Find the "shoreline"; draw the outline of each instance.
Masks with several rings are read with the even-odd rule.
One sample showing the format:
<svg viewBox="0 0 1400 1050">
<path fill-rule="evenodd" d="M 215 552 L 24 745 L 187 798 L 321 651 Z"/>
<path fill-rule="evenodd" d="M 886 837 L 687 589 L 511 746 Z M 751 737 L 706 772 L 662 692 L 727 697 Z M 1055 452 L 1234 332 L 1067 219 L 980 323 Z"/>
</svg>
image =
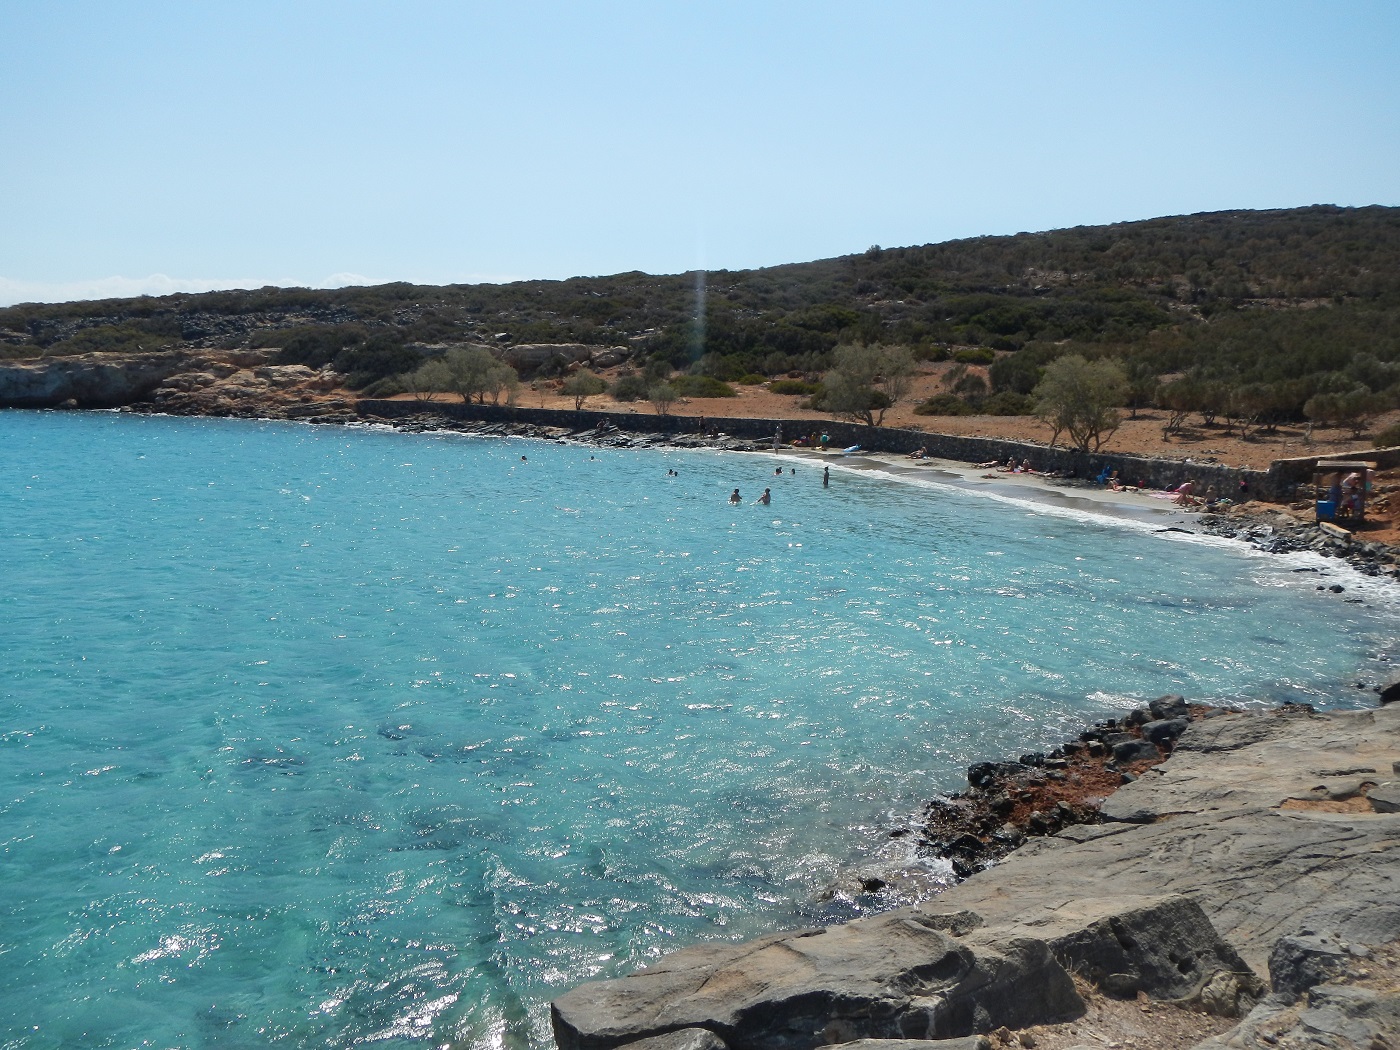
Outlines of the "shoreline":
<svg viewBox="0 0 1400 1050">
<path fill-rule="evenodd" d="M 989 468 L 933 457 L 916 461 L 892 453 L 861 453 L 850 456 L 835 452 L 822 453 L 788 446 L 771 453 L 830 464 L 834 462 L 853 470 L 882 472 L 898 480 L 931 481 L 967 491 L 1107 517 L 1180 527 L 1194 522 L 1200 514 L 1171 506 L 1167 501 L 1142 502 L 1153 498 L 1149 492 L 1131 493 L 1093 487 L 1086 483 L 1064 484 L 1062 480 L 1033 475 L 1007 473 L 988 478 Z"/>
<path fill-rule="evenodd" d="M 1002 861 L 976 869 L 931 900 L 832 926 L 775 933 L 746 942 L 682 948 L 628 976 L 578 985 L 550 1005 L 556 1041 L 561 1050 L 808 1050 L 835 1044 L 871 1050 L 861 1039 L 905 1040 L 898 1050 L 991 1050 L 1015 1046 L 1059 1050 L 1130 1046 L 1143 1050 L 1223 1050 L 1228 1046 L 1294 1046 L 1319 1031 L 1346 1036 L 1345 1046 L 1388 1047 L 1400 1021 L 1400 838 L 1400 704 L 1325 715 L 1299 704 L 1259 713 L 1197 707 L 1170 695 L 1123 719 L 1086 732 L 1069 753 L 1111 755 L 1123 784 L 1106 795 L 1091 818 L 1069 806 L 1025 816 L 1037 835 L 1023 842 L 1002 830 L 1039 799 L 1030 780 L 1052 781 L 1074 765 L 1068 757 L 1024 756 L 1020 763 L 978 763 L 969 769 L 970 788 L 942 808 L 955 822 L 939 826 L 956 852 L 991 822 L 1009 847 Z M 1160 737 L 1170 757 L 1151 762 L 1149 736 Z"/>
</svg>

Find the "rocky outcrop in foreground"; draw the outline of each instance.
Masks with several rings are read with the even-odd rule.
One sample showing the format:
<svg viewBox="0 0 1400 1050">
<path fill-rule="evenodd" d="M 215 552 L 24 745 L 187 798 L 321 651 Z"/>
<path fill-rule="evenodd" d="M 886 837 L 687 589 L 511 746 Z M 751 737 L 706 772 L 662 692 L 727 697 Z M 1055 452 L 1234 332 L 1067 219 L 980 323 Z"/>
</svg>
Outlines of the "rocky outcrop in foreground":
<svg viewBox="0 0 1400 1050">
<path fill-rule="evenodd" d="M 1126 1001 L 1150 1025 L 1135 1046 L 1400 1048 L 1400 822 L 1394 786 L 1400 762 L 1400 704 L 1373 711 L 1320 715 L 1301 707 L 1270 714 L 1224 713 L 1189 724 L 1169 760 L 1147 770 L 1102 803 L 1100 824 L 1077 824 L 1035 840 L 930 902 L 833 927 L 776 934 L 745 944 L 702 945 L 681 950 L 632 976 L 580 986 L 552 1004 L 560 1050 L 608 1050 L 646 1042 L 645 1050 L 800 1050 L 861 1040 L 914 1040 L 922 1047 L 1122 1045 L 1085 1020 L 1093 999 Z M 1151 1036 L 1154 1003 L 1226 1019 L 1204 1041 L 1166 1042 Z M 860 1050 L 918 1050 L 881 1041 Z"/>
</svg>

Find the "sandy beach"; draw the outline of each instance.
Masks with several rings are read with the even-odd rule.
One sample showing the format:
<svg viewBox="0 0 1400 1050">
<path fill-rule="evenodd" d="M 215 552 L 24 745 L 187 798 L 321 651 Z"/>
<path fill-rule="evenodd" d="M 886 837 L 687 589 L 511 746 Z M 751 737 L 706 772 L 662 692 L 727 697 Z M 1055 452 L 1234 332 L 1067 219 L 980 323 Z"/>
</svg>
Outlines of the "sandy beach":
<svg viewBox="0 0 1400 1050">
<path fill-rule="evenodd" d="M 1128 490 L 1116 491 L 1079 482 L 1073 483 L 1033 474 L 1000 473 L 993 469 L 942 459 L 911 460 L 906 456 L 878 453 L 851 455 L 802 449 L 782 449 L 780 454 L 851 470 L 876 470 L 902 479 L 931 481 L 975 492 L 986 493 L 1081 512 L 1148 522 L 1164 527 L 1190 525 L 1199 514 L 1176 506 L 1168 499 L 1150 491 Z"/>
</svg>

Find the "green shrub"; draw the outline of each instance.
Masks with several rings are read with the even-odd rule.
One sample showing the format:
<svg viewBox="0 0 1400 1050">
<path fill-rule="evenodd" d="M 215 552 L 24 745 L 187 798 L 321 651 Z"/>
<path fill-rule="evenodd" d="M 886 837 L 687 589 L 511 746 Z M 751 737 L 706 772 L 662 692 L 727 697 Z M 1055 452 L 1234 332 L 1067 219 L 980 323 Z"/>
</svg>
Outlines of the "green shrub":
<svg viewBox="0 0 1400 1050">
<path fill-rule="evenodd" d="M 945 346 L 933 344 L 921 344 L 914 347 L 913 354 L 916 361 L 923 362 L 940 362 L 948 360 L 952 355 L 951 351 Z"/>
<path fill-rule="evenodd" d="M 721 398 L 738 396 L 733 388 L 726 383 L 705 375 L 680 375 L 672 378 L 669 384 L 678 396 L 694 398 Z"/>
<path fill-rule="evenodd" d="M 1396 423 L 1374 434 L 1373 443 L 1375 448 L 1388 448 L 1400 446 L 1400 423 Z"/>
<path fill-rule="evenodd" d="M 174 343 L 179 335 L 152 329 L 160 326 L 134 324 L 101 325 L 84 329 L 67 339 L 49 345 L 44 352 L 46 356 L 67 356 L 94 352 L 115 353 L 147 352 L 163 350 Z"/>
<path fill-rule="evenodd" d="M 784 379 L 772 381 L 769 385 L 769 390 L 774 393 L 786 395 L 808 396 L 817 393 L 821 388 L 820 383 L 812 383 L 801 380 Z"/>
<path fill-rule="evenodd" d="M 983 365 L 990 365 L 996 360 L 996 354 L 992 349 L 985 347 L 972 347 L 959 350 L 953 354 L 953 359 L 959 363 Z"/>
<path fill-rule="evenodd" d="M 1035 403 L 1032 397 L 1012 391 L 1002 391 L 991 396 L 982 403 L 981 410 L 983 414 L 1002 416 L 1034 415 Z"/>
<path fill-rule="evenodd" d="M 405 388 L 400 376 L 391 376 L 379 379 L 366 386 L 360 391 L 363 396 L 369 398 L 388 398 L 404 392 Z"/>
<path fill-rule="evenodd" d="M 634 374 L 618 378 L 613 384 L 610 391 L 612 397 L 618 402 L 631 402 L 646 399 L 649 390 L 651 385 L 645 376 Z"/>
<path fill-rule="evenodd" d="M 761 385 L 767 382 L 767 377 L 756 373 L 747 373 L 736 380 L 740 385 L 749 386 L 754 386 Z"/>
<path fill-rule="evenodd" d="M 965 401 L 951 393 L 941 393 L 929 398 L 917 406 L 914 410 L 916 415 L 960 416 L 975 414 L 975 409 Z"/>
</svg>

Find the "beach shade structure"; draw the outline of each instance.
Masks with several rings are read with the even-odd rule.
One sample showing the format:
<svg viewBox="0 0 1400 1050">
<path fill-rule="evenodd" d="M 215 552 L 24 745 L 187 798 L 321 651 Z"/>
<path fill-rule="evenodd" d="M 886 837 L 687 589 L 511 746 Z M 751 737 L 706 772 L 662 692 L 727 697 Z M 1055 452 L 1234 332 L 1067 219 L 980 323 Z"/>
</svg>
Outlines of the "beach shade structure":
<svg viewBox="0 0 1400 1050">
<path fill-rule="evenodd" d="M 1315 515 L 1317 521 L 1358 523 L 1364 520 L 1366 497 L 1371 481 L 1371 475 L 1377 468 L 1376 463 L 1347 460 L 1319 460 L 1314 467 Z"/>
</svg>

